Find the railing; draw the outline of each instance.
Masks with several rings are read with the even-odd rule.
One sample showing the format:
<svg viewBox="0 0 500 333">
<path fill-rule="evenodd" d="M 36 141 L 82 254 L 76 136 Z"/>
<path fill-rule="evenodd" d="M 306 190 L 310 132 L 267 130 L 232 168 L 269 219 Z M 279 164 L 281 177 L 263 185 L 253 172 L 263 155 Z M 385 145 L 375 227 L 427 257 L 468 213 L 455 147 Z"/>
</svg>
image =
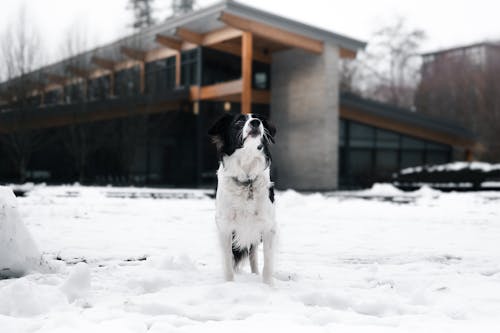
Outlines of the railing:
<svg viewBox="0 0 500 333">
<path fill-rule="evenodd" d="M 183 88 L 157 94 L 128 96 L 126 97 L 112 97 L 107 99 L 69 103 L 22 107 L 3 106 L 0 110 L 0 133 L 15 131 L 20 129 L 33 128 L 41 128 L 61 126 L 73 123 L 105 119 L 109 119 L 129 115 L 162 112 L 169 103 L 181 102 L 189 100 L 189 88 Z"/>
</svg>

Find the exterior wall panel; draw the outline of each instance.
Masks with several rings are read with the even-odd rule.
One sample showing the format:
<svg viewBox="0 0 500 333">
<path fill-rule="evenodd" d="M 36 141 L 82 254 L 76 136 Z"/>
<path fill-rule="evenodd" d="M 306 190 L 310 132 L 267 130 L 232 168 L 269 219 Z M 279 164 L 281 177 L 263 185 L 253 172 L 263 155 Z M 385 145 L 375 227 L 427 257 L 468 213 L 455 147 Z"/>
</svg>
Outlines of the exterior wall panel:
<svg viewBox="0 0 500 333">
<path fill-rule="evenodd" d="M 322 55 L 314 55 L 298 49 L 287 50 L 273 54 L 273 59 L 271 67 L 271 118 L 278 128 L 276 143 L 273 149 L 274 165 L 276 169 L 276 184 L 279 189 L 293 188 L 299 190 L 331 190 L 337 188 L 338 149 L 339 89 L 338 80 L 339 50 L 335 45 L 325 44 L 324 51 Z"/>
</svg>

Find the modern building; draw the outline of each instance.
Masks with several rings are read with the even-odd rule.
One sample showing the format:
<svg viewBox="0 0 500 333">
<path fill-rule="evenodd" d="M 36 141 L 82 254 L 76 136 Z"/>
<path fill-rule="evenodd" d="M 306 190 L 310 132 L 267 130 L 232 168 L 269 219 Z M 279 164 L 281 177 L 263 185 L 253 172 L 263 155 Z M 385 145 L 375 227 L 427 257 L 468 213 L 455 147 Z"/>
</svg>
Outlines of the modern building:
<svg viewBox="0 0 500 333">
<path fill-rule="evenodd" d="M 495 163 L 500 163 L 500 96 L 498 92 L 500 85 L 500 44 L 493 42 L 483 42 L 422 54 L 423 63 L 421 73 L 421 80 L 415 102 L 419 113 L 449 120 L 466 127 L 477 134 L 478 148 L 474 157 L 483 161 Z"/>
<path fill-rule="evenodd" d="M 277 143 L 273 148 L 273 174 L 278 188 L 293 188 L 299 190 L 331 190 L 340 187 L 364 186 L 378 180 L 383 180 L 402 167 L 449 161 L 456 155 L 474 149 L 474 139 L 469 132 L 452 124 L 350 95 L 341 95 L 339 88 L 340 60 L 355 58 L 357 52 L 365 47 L 364 42 L 288 19 L 232 1 L 224 2 L 175 18 L 108 45 L 83 53 L 1 84 L 0 123 L 0 181 L 13 181 L 25 168 L 27 179 L 50 182 L 66 182 L 80 180 L 90 183 L 102 183 L 173 186 L 209 186 L 214 183 L 217 164 L 214 150 L 206 134 L 208 128 L 223 112 L 260 113 L 269 116 L 278 128 Z M 15 141 L 24 141 L 26 150 L 20 152 Z"/>
</svg>

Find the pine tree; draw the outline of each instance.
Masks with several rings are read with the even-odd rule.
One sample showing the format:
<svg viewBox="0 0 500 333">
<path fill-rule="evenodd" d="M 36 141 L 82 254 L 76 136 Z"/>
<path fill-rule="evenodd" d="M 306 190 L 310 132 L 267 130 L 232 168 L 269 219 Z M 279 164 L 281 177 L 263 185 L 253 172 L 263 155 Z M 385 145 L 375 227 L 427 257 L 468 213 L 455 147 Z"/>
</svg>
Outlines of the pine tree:
<svg viewBox="0 0 500 333">
<path fill-rule="evenodd" d="M 196 0 L 172 0 L 172 8 L 173 16 L 176 16 L 188 13 L 189 12 L 193 11 L 194 7 L 196 4 Z"/>
<path fill-rule="evenodd" d="M 127 9 L 133 10 L 134 20 L 132 26 L 134 29 L 139 30 L 146 28 L 155 24 L 155 21 L 153 17 L 153 10 L 154 12 L 153 4 L 154 0 L 129 0 L 129 5 L 128 3 Z"/>
</svg>

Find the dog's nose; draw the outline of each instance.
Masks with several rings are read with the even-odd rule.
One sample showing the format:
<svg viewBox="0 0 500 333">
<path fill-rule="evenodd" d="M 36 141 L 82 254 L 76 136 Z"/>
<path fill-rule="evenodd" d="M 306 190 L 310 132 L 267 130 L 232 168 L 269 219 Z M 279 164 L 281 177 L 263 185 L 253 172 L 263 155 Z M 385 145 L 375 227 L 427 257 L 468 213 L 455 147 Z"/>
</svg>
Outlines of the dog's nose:
<svg viewBox="0 0 500 333">
<path fill-rule="evenodd" d="M 260 126 L 260 120 L 256 119 L 254 119 L 250 121 L 250 126 L 254 128 L 256 128 Z"/>
</svg>

